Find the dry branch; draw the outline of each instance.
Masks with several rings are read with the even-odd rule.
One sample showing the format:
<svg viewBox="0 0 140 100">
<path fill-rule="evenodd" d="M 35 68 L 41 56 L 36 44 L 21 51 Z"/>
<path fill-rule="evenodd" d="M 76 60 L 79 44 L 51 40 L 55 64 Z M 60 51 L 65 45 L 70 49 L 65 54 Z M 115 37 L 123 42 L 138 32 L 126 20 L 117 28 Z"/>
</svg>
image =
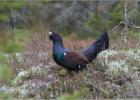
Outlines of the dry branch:
<svg viewBox="0 0 140 100">
<path fill-rule="evenodd" d="M 124 21 L 121 21 L 118 25 L 114 27 L 111 31 L 112 32 L 118 28 L 120 26 L 124 26 L 124 30 L 123 28 L 124 32 L 124 38 L 123 36 L 124 43 L 127 43 L 127 40 L 128 30 L 129 32 L 128 28 L 131 27 L 136 29 L 140 29 L 140 26 L 138 26 L 130 22 L 128 15 L 128 0 L 124 0 L 125 3 L 124 8 Z"/>
</svg>

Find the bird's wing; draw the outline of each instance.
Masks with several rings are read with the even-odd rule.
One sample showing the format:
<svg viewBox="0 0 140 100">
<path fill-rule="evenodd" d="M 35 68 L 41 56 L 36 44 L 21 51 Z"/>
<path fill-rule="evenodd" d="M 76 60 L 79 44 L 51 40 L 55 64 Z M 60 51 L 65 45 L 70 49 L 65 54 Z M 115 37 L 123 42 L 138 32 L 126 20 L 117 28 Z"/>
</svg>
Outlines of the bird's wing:
<svg viewBox="0 0 140 100">
<path fill-rule="evenodd" d="M 82 53 L 73 51 L 68 51 L 70 52 L 66 52 L 65 56 L 65 60 L 72 63 L 79 63 L 77 64 L 88 63 L 89 61 L 87 59 Z"/>
</svg>

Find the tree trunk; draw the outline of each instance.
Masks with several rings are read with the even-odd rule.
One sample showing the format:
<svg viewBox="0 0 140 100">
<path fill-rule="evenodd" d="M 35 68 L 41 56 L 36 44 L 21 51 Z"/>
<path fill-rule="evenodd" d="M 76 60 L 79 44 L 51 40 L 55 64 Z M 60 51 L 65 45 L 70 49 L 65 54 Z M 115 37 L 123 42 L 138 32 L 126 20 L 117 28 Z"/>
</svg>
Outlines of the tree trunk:
<svg viewBox="0 0 140 100">
<path fill-rule="evenodd" d="M 127 43 L 128 30 L 129 21 L 128 16 L 128 0 L 125 0 L 125 9 L 123 10 L 125 10 L 124 14 L 125 12 L 124 17 L 124 25 L 125 23 L 124 32 L 124 43 Z"/>
</svg>

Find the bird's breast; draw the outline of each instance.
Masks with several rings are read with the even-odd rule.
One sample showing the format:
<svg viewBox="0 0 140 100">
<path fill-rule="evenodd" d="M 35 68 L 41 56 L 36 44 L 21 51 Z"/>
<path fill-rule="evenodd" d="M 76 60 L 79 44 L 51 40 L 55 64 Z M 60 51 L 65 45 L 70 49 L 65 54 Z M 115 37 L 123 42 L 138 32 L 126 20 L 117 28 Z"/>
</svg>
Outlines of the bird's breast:
<svg viewBox="0 0 140 100">
<path fill-rule="evenodd" d="M 54 54 L 53 57 L 56 62 L 57 63 L 61 65 L 62 65 L 62 63 L 64 59 L 63 55 L 61 54 Z"/>
</svg>

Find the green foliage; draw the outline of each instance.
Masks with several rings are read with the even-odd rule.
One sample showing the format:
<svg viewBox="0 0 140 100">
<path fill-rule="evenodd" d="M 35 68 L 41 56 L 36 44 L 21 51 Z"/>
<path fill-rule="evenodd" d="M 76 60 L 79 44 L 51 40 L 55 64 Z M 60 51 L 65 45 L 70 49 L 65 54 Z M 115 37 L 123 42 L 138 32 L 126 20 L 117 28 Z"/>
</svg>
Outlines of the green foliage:
<svg viewBox="0 0 140 100">
<path fill-rule="evenodd" d="M 25 50 L 23 49 L 24 47 L 23 46 L 19 44 L 14 41 L 8 41 L 4 46 L 3 48 L 4 52 L 10 53 L 19 52 Z"/>
<path fill-rule="evenodd" d="M 107 23 L 108 28 L 111 29 L 118 24 L 120 23 L 118 22 L 121 22 L 123 18 L 123 10 L 124 4 L 121 0 L 118 5 L 115 7 L 110 7 L 109 12 L 109 17 L 110 17 L 108 22 Z"/>
<path fill-rule="evenodd" d="M 137 31 L 137 32 L 131 30 L 128 35 L 133 38 L 139 41 L 140 41 L 140 32 Z"/>
<path fill-rule="evenodd" d="M 5 30 L 1 35 L 1 38 L 2 38 L 1 43 L 1 47 L 0 51 L 3 52 L 9 53 L 18 52 L 25 50 L 24 47 L 26 41 L 29 40 L 32 33 L 32 31 L 31 30 L 21 29 L 15 29 L 13 30 L 9 33 L 6 31 Z M 3 34 L 5 34 L 3 33 L 7 34 L 11 34 L 10 35 L 9 37 L 5 36 L 2 35 Z M 8 33 L 4 33 L 6 32 Z"/>
<path fill-rule="evenodd" d="M 58 100 L 79 100 L 83 97 L 85 97 L 89 95 L 90 93 L 88 88 L 83 88 L 79 90 L 73 92 L 73 94 L 65 94 L 59 97 Z"/>
<path fill-rule="evenodd" d="M 99 30 L 103 30 L 104 26 L 105 26 L 101 17 L 102 16 L 100 16 L 96 14 L 92 14 L 88 20 L 87 24 L 91 30 L 94 34 L 94 36 L 97 36 L 99 33 L 98 29 Z"/>
<path fill-rule="evenodd" d="M 0 81 L 10 81 L 13 77 L 14 74 L 13 73 L 12 67 L 11 69 L 8 65 L 9 64 L 0 64 Z"/>
<path fill-rule="evenodd" d="M 12 77 L 13 79 L 14 74 L 12 69 L 9 64 L 5 55 L 3 54 L 5 53 L 0 53 L 0 82 L 4 81 L 5 82 L 11 82 Z"/>
<path fill-rule="evenodd" d="M 14 0 L 16 1 L 12 1 L 10 5 L 11 7 L 15 9 L 19 9 L 26 5 L 28 0 L 20 1 L 22 0 Z M 8 3 L 9 3 L 9 2 L 8 1 Z"/>
<path fill-rule="evenodd" d="M 14 40 L 15 40 L 19 42 L 18 39 L 21 40 L 21 39 L 25 39 L 26 42 L 27 38 L 28 40 L 31 35 L 32 31 L 31 30 L 23 29 L 15 29 L 12 31 L 12 35 L 13 33 L 14 37 L 13 36 Z M 21 41 L 20 40 L 20 42 L 21 42 Z"/>
<path fill-rule="evenodd" d="M 4 63 L 8 61 L 7 60 L 3 53 L 0 53 L 0 63 Z"/>
<path fill-rule="evenodd" d="M 5 100 L 11 99 L 12 95 L 13 94 L 8 93 L 4 93 L 0 92 L 0 99 Z"/>
<path fill-rule="evenodd" d="M 7 15 L 3 14 L 5 15 L 0 15 L 0 21 L 4 22 L 8 22 L 9 18 L 8 15 Z"/>
<path fill-rule="evenodd" d="M 16 10 L 19 10 L 20 9 L 27 4 L 27 0 L 22 1 L 18 0 L 10 1 L 9 3 L 9 0 L 5 1 L 0 2 L 0 21 L 5 23 L 8 22 L 9 18 L 11 15 L 11 9 L 14 10 L 12 9 Z"/>
<path fill-rule="evenodd" d="M 98 36 L 99 33 L 103 31 L 110 30 L 114 27 L 119 24 L 122 19 L 123 15 L 123 8 L 122 10 L 123 6 L 123 4 L 120 0 L 119 4 L 116 5 L 118 6 L 111 7 L 107 10 L 108 12 L 107 14 L 105 11 L 105 15 L 101 15 L 99 12 L 99 14 L 95 13 L 92 14 L 89 18 L 87 22 L 87 25 L 91 30 L 94 36 Z"/>
</svg>

